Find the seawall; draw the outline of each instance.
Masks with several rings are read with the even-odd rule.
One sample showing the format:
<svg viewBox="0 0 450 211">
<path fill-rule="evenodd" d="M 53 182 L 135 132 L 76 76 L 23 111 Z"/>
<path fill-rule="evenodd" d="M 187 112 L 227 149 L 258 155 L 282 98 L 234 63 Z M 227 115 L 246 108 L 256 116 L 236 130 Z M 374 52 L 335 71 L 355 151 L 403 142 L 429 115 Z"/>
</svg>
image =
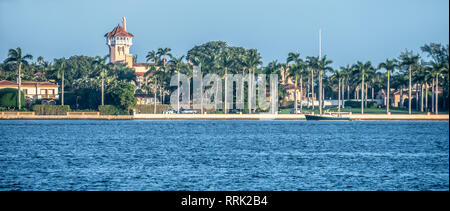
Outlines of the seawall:
<svg viewBox="0 0 450 211">
<path fill-rule="evenodd" d="M 103 115 L 88 113 L 84 114 L 76 113 L 78 114 L 58 115 L 35 115 L 34 112 L 0 112 L 0 120 L 12 120 L 16 119 L 25 120 L 134 120 L 146 120 L 144 119 L 153 120 L 305 120 L 305 115 L 301 114 L 222 114 L 146 114 L 124 115 Z M 449 120 L 449 114 L 431 115 L 424 114 L 404 115 L 399 115 L 395 114 L 391 115 L 381 114 L 354 114 L 349 115 L 350 119 L 355 120 Z"/>
</svg>

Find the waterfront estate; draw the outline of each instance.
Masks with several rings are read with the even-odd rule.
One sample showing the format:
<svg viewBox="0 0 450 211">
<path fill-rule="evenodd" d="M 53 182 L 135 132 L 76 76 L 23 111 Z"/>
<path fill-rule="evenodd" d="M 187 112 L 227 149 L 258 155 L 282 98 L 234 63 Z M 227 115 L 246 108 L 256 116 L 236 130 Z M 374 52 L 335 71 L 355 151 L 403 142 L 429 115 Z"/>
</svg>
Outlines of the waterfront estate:
<svg viewBox="0 0 450 211">
<path fill-rule="evenodd" d="M 184 55 L 178 56 L 173 55 L 170 48 L 160 48 L 149 51 L 145 57 L 145 62 L 137 62 L 137 56 L 132 54 L 132 48 L 134 35 L 127 30 L 126 18 L 122 17 L 122 22 L 104 35 L 109 51 L 107 57 L 73 56 L 69 58 L 57 58 L 52 61 L 39 57 L 33 62 L 33 56 L 21 52 L 22 48 L 10 49 L 6 60 L 0 64 L 0 89 L 4 88 L 17 89 L 19 84 L 28 104 L 21 105 L 20 98 L 16 97 L 17 105 L 10 104 L 12 98 L 8 100 L 8 105 L 2 104 L 0 95 L 0 109 L 21 109 L 22 106 L 31 111 L 33 105 L 42 103 L 41 99 L 52 99 L 54 103 L 68 106 L 74 110 L 102 111 L 109 114 L 127 114 L 134 110 L 141 113 L 162 113 L 169 105 L 171 94 L 180 87 L 171 85 L 171 77 L 180 73 L 185 74 L 190 82 L 194 80 L 194 66 L 201 67 L 200 79 L 209 74 L 216 74 L 221 82 L 221 92 L 226 93 L 225 79 L 239 73 L 245 78 L 239 86 L 243 87 L 242 100 L 245 107 L 235 111 L 237 98 L 228 109 L 221 105 L 203 112 L 218 114 L 231 112 L 244 113 L 252 113 L 267 112 L 262 108 L 258 107 L 256 102 L 251 102 L 250 97 L 256 97 L 259 87 L 252 90 L 249 83 L 253 85 L 257 82 L 248 80 L 249 76 L 267 75 L 274 74 L 278 76 L 278 97 L 277 101 L 280 112 L 298 114 L 313 113 L 323 113 L 322 109 L 345 111 L 356 113 L 388 114 L 392 113 L 403 114 L 437 114 L 441 111 L 447 112 L 449 107 L 448 52 L 448 45 L 433 43 L 423 45 L 420 49 L 424 57 L 412 51 L 404 51 L 396 58 L 391 58 L 376 65 L 368 61 L 360 61 L 337 68 L 331 66 L 333 62 L 326 56 L 306 56 L 302 58 L 299 53 L 293 52 L 288 53 L 286 60 L 281 62 L 276 60 L 263 65 L 261 56 L 257 49 L 248 49 L 238 46 L 230 46 L 224 41 L 212 41 L 195 46 Z M 202 84 L 200 93 L 204 93 L 211 84 Z M 188 88 L 194 91 L 193 81 Z M 269 89 L 266 85 L 267 95 L 271 95 Z M 256 94 L 249 95 L 249 90 Z"/>
</svg>

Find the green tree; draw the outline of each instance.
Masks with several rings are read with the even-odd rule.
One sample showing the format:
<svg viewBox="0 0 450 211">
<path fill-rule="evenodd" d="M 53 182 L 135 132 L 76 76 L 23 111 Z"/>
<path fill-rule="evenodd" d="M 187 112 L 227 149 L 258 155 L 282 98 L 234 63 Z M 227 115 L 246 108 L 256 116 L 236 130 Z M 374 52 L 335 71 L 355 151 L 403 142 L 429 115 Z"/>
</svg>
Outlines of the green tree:
<svg viewBox="0 0 450 211">
<path fill-rule="evenodd" d="M 16 65 L 18 69 L 18 78 L 17 80 L 18 84 L 18 88 L 17 93 L 18 91 L 18 96 L 21 96 L 21 84 L 22 66 L 24 65 L 28 65 L 28 60 L 32 60 L 33 57 L 29 54 L 26 54 L 26 55 L 22 57 L 22 51 L 19 47 L 15 49 L 9 49 L 8 56 L 4 62 L 5 63 L 12 63 Z M 23 97 L 17 97 L 18 103 L 17 101 L 18 109 L 20 110 L 22 105 L 21 101 Z"/>
<path fill-rule="evenodd" d="M 412 74 L 413 68 L 417 67 L 420 56 L 415 54 L 411 51 L 407 51 L 407 49 L 404 53 L 403 51 L 399 57 L 400 63 L 399 65 L 402 66 L 406 66 L 408 69 L 409 76 L 408 77 L 409 81 L 408 96 L 408 110 L 409 114 L 411 114 L 412 92 Z"/>
<path fill-rule="evenodd" d="M 395 71 L 398 65 L 398 61 L 395 59 L 386 59 L 386 61 L 381 63 L 378 65 L 378 69 L 380 69 L 384 68 L 387 72 L 387 84 L 386 97 L 387 95 L 386 110 L 387 114 L 389 114 L 390 102 L 390 79 L 391 71 Z"/>
<path fill-rule="evenodd" d="M 370 61 L 368 61 L 364 63 L 360 61 L 358 61 L 353 67 L 354 70 L 360 74 L 361 78 L 361 114 L 364 114 L 364 92 L 365 76 L 366 72 L 372 71 L 374 69 Z"/>
</svg>

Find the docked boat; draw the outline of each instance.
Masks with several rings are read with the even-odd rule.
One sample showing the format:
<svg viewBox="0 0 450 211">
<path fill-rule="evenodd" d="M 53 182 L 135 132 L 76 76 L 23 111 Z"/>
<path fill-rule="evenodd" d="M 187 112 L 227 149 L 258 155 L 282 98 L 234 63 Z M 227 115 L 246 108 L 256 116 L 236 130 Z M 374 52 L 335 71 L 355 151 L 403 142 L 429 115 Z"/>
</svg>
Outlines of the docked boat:
<svg viewBox="0 0 450 211">
<path fill-rule="evenodd" d="M 306 119 L 306 120 L 321 121 L 349 121 L 351 120 L 348 114 L 350 114 L 347 112 L 328 112 L 323 115 L 305 115 Z"/>
</svg>

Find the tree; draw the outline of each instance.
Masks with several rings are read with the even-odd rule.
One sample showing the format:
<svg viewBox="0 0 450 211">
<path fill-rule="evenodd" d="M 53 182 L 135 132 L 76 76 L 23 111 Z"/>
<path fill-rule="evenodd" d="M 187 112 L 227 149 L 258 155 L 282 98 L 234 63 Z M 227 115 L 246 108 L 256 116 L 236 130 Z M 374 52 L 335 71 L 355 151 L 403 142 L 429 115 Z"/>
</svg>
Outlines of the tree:
<svg viewBox="0 0 450 211">
<path fill-rule="evenodd" d="M 107 70 L 106 63 L 108 56 L 101 57 L 97 56 L 94 62 L 94 66 L 98 69 L 99 69 L 101 77 L 101 104 L 103 107 L 104 103 L 104 81 L 105 77 L 107 74 Z"/>
<path fill-rule="evenodd" d="M 324 91 L 323 86 L 323 82 L 322 77 L 323 79 L 323 74 L 328 71 L 331 71 L 332 69 L 329 65 L 334 61 L 330 60 L 327 60 L 327 59 L 326 55 L 319 59 L 318 58 L 317 66 L 319 73 L 319 112 L 321 116 L 322 114 L 323 105 Z"/>
<path fill-rule="evenodd" d="M 227 104 L 226 105 L 226 100 L 228 96 L 227 89 L 228 89 L 227 85 L 228 79 L 228 68 L 232 66 L 235 61 L 233 58 L 233 56 L 231 51 L 228 47 L 220 51 L 220 56 L 218 61 L 218 65 L 222 67 L 223 67 L 224 71 L 223 75 L 224 77 L 224 91 L 225 95 L 224 111 L 225 115 L 227 113 L 229 108 Z"/>
<path fill-rule="evenodd" d="M 378 69 L 382 69 L 382 68 L 386 69 L 387 73 L 387 85 L 386 96 L 387 94 L 386 110 L 387 114 L 389 114 L 390 100 L 390 73 L 396 69 L 398 65 L 398 61 L 395 59 L 386 59 L 386 61 L 381 63 L 378 65 Z"/>
<path fill-rule="evenodd" d="M 180 74 L 183 73 L 188 72 L 186 71 L 187 67 L 185 66 L 187 66 L 184 61 L 184 56 L 182 56 L 178 58 L 171 56 L 171 61 L 168 62 L 171 63 L 176 71 L 177 75 L 177 112 L 181 111 L 180 110 L 180 91 L 179 93 L 180 88 L 179 83 L 180 85 Z"/>
<path fill-rule="evenodd" d="M 254 71 L 258 65 L 262 64 L 260 55 L 257 51 L 256 49 L 251 49 L 249 50 L 248 50 L 245 56 L 245 60 L 244 61 L 246 66 L 249 70 L 248 85 L 248 106 L 249 112 L 251 115 L 253 105 L 252 101 L 253 97 L 254 75 Z"/>
<path fill-rule="evenodd" d="M 154 91 L 154 114 L 156 114 L 156 98 L 158 85 L 160 77 L 160 71 L 158 71 L 158 66 L 161 60 L 160 56 L 153 50 L 149 52 L 148 53 L 146 57 L 147 62 L 149 61 L 153 61 L 153 65 L 151 65 L 150 64 L 149 69 L 144 75 L 146 81 L 149 76 L 153 76 L 152 79 Z"/>
<path fill-rule="evenodd" d="M 409 82 L 408 99 L 409 97 L 408 110 L 409 114 L 411 114 L 411 109 L 412 95 L 411 97 L 412 89 L 412 74 L 413 68 L 415 68 L 418 64 L 419 59 L 420 57 L 419 55 L 415 55 L 412 51 L 407 51 L 407 49 L 404 53 L 403 51 L 399 57 L 400 61 L 400 66 L 406 66 L 408 69 L 409 75 L 408 80 L 409 78 Z"/>
<path fill-rule="evenodd" d="M 448 78 L 449 62 L 449 45 L 443 45 L 435 43 L 431 43 L 423 46 L 421 48 L 422 51 L 427 54 L 428 57 L 431 57 L 431 61 L 429 66 L 432 68 L 432 74 L 434 75 L 433 80 L 436 80 L 436 87 L 434 88 L 436 92 L 433 96 L 435 95 L 436 101 L 434 108 L 436 115 L 438 112 L 438 94 L 437 90 L 439 85 L 439 77 L 446 76 L 442 82 L 443 86 L 442 87 L 444 92 L 442 97 L 447 98 L 443 101 L 444 105 L 445 105 L 449 98 L 449 88 L 448 84 L 449 82 Z"/>
<path fill-rule="evenodd" d="M 291 60 L 296 63 L 294 63 L 290 68 L 288 72 L 288 76 L 292 78 L 294 78 L 294 87 L 295 85 L 294 98 L 295 102 L 294 103 L 294 107 L 295 113 L 297 113 L 298 107 L 297 102 L 298 104 L 298 99 L 297 95 L 298 83 L 300 79 L 300 104 L 301 108 L 300 110 L 302 113 L 302 107 L 303 87 L 303 76 L 307 67 L 307 63 L 303 61 L 303 60 L 299 58 L 299 54 L 294 54 L 289 60 L 293 59 Z"/>
<path fill-rule="evenodd" d="M 166 66 L 166 60 L 167 62 L 166 58 L 167 56 L 171 57 L 173 55 L 170 53 L 171 49 L 172 48 L 159 48 L 157 52 L 157 54 L 160 58 L 161 56 L 163 60 L 163 66 Z"/>
<path fill-rule="evenodd" d="M 20 102 L 21 102 L 22 105 L 21 106 L 25 106 L 25 98 L 23 92 L 20 95 L 22 99 L 20 101 L 17 99 L 18 95 L 17 89 L 11 88 L 6 88 L 4 89 L 0 89 L 0 107 L 12 107 L 16 108 L 19 107 L 17 103 Z"/>
<path fill-rule="evenodd" d="M 132 84 L 125 82 L 117 82 L 117 84 L 110 89 L 109 92 L 113 100 L 114 104 L 115 105 L 122 109 L 129 111 L 134 107 L 136 106 L 137 101 L 135 97 L 134 96 L 135 86 Z"/>
<path fill-rule="evenodd" d="M 57 78 L 60 79 L 61 79 L 61 105 L 64 105 L 64 77 L 66 65 L 66 61 L 63 57 L 63 59 L 59 61 L 61 62 L 57 64 Z"/>
<path fill-rule="evenodd" d="M 26 54 L 26 55 L 22 57 L 22 51 L 19 47 L 15 49 L 9 49 L 8 56 L 4 62 L 5 64 L 12 63 L 16 65 L 17 65 L 18 71 L 18 77 L 17 81 L 18 85 L 18 96 L 20 96 L 21 97 L 17 97 L 18 103 L 17 101 L 18 108 L 20 111 L 22 105 L 21 100 L 22 96 L 21 93 L 21 85 L 22 65 L 28 65 L 28 61 L 26 60 L 32 60 L 33 57 L 29 54 Z"/>
<path fill-rule="evenodd" d="M 371 71 L 374 69 L 370 61 L 368 61 L 364 63 L 360 61 L 358 61 L 354 66 L 353 64 L 353 69 L 360 74 L 361 78 L 361 114 L 364 114 L 364 92 L 365 76 L 366 72 Z"/>
<path fill-rule="evenodd" d="M 340 112 L 341 106 L 341 84 L 343 84 L 343 75 L 345 72 L 345 67 L 340 67 L 340 70 L 333 70 L 332 74 L 333 74 L 331 78 L 330 79 L 338 82 L 338 90 L 337 88 L 338 94 L 338 112 Z"/>
</svg>

